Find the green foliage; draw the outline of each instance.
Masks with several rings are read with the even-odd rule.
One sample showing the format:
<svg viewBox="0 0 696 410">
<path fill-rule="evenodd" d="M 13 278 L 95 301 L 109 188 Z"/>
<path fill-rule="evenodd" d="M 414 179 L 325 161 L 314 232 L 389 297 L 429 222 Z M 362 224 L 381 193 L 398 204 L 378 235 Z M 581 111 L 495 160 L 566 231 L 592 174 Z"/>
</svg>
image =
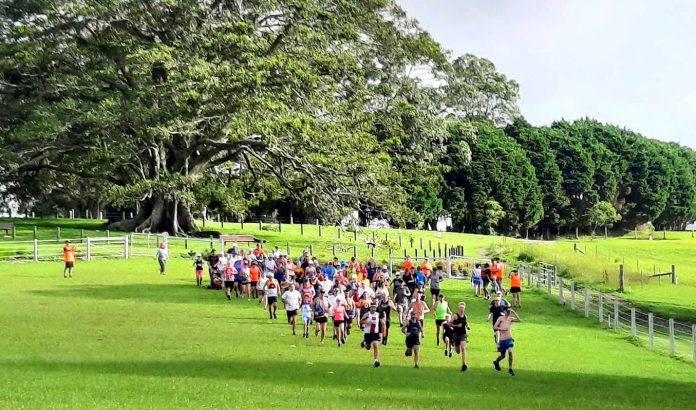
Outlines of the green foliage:
<svg viewBox="0 0 696 410">
<path fill-rule="evenodd" d="M 611 227 L 614 223 L 620 221 L 621 217 L 611 203 L 604 201 L 600 201 L 593 205 L 588 211 L 586 217 L 589 223 L 595 231 L 599 227 Z"/>
</svg>

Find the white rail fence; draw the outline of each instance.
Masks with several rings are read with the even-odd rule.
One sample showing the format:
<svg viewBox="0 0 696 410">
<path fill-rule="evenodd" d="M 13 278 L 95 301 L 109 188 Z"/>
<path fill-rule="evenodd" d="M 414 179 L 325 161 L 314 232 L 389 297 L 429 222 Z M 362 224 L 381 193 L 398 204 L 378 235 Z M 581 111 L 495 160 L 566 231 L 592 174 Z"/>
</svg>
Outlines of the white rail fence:
<svg viewBox="0 0 696 410">
<path fill-rule="evenodd" d="M 609 330 L 623 333 L 637 342 L 644 343 L 647 348 L 653 349 L 667 354 L 696 362 L 696 324 L 680 323 L 671 318 L 662 318 L 651 312 L 647 312 L 613 294 L 603 292 L 580 285 L 556 275 L 556 266 L 540 262 L 537 266 L 522 265 L 519 269 L 525 281 L 527 288 L 536 289 L 541 292 L 545 292 L 549 298 L 587 318 L 594 318 Z"/>
<path fill-rule="evenodd" d="M 38 240 L 2 242 L 0 249 L 0 260 L 13 262 L 30 261 L 54 261 L 63 259 L 63 247 L 66 240 L 70 240 L 76 248 L 76 259 L 88 260 L 104 258 L 129 258 L 129 236 L 113 236 L 111 237 L 90 237 L 70 239 L 64 239 Z"/>
</svg>

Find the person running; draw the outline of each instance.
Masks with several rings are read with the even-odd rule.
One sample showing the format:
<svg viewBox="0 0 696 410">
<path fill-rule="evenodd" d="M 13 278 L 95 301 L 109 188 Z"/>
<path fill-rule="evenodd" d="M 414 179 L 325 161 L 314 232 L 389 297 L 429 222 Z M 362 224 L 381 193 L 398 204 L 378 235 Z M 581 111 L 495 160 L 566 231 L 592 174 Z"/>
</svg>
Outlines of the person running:
<svg viewBox="0 0 696 410">
<path fill-rule="evenodd" d="M 66 240 L 64 244 L 63 250 L 64 262 L 64 278 L 72 278 L 72 271 L 74 267 L 76 250 L 76 246 L 72 245 L 70 240 Z"/>
<path fill-rule="evenodd" d="M 504 315 L 505 311 L 509 309 L 509 304 L 505 303 L 500 295 L 496 295 L 495 299 L 491 303 L 489 306 L 489 313 L 486 320 L 492 320 L 493 331 L 494 335 L 494 342 L 497 346 L 499 339 L 499 335 L 497 330 L 495 330 L 495 324 L 500 317 Z"/>
<path fill-rule="evenodd" d="M 484 296 L 485 301 L 490 299 L 490 294 L 488 288 L 490 281 L 491 276 L 490 265 L 487 263 L 485 263 L 481 272 L 482 280 L 482 284 Z"/>
<path fill-rule="evenodd" d="M 456 313 L 451 318 L 448 325 L 451 326 L 453 330 L 452 345 L 457 353 L 457 355 L 461 353 L 462 361 L 461 371 L 465 372 L 468 368 L 466 360 L 467 331 L 470 330 L 465 312 L 466 305 L 464 302 L 460 302 Z"/>
<path fill-rule="evenodd" d="M 166 263 L 168 259 L 168 251 L 164 242 L 160 242 L 160 243 L 155 255 L 158 261 L 160 270 L 160 275 L 165 275 L 166 265 Z"/>
<path fill-rule="evenodd" d="M 295 330 L 296 322 L 296 318 L 299 307 L 300 309 L 301 296 L 300 292 L 295 289 L 295 285 L 291 284 L 288 291 L 284 292 L 281 298 L 284 303 L 288 322 L 291 326 L 293 336 L 296 335 Z"/>
<path fill-rule="evenodd" d="M 413 297 L 409 306 L 409 310 L 407 316 L 410 317 L 410 311 L 414 311 L 418 320 L 420 321 L 421 325 L 423 325 L 424 317 L 426 313 L 430 312 L 429 308 L 425 302 L 419 298 Z"/>
<path fill-rule="evenodd" d="M 476 297 L 480 297 L 481 293 L 481 286 L 482 280 L 481 265 L 476 263 L 472 269 L 471 282 L 475 298 Z"/>
<path fill-rule="evenodd" d="M 350 333 L 352 327 L 352 323 L 355 316 L 356 307 L 355 302 L 350 292 L 346 291 L 345 294 L 345 306 L 346 310 L 345 319 L 345 331 L 347 337 Z"/>
<path fill-rule="evenodd" d="M 333 331 L 339 347 L 345 344 L 344 322 L 345 320 L 345 306 L 341 298 L 331 309 L 331 313 L 333 321 Z"/>
<path fill-rule="evenodd" d="M 316 324 L 315 333 L 316 337 L 320 332 L 321 334 L 320 344 L 324 344 L 328 319 L 327 314 L 329 307 L 323 290 L 322 289 L 314 300 L 313 307 L 314 316 L 314 320 Z"/>
<path fill-rule="evenodd" d="M 234 262 L 231 260 L 224 260 L 227 258 L 221 258 L 219 263 L 223 263 L 222 269 L 223 273 L 223 279 L 225 290 L 227 300 L 231 300 L 231 293 L 234 286 L 234 279 L 237 272 L 234 266 Z"/>
<path fill-rule="evenodd" d="M 521 277 L 518 271 L 515 269 L 510 272 L 509 276 L 510 284 L 510 292 L 512 295 L 512 306 L 519 308 L 521 307 L 520 303 L 521 283 Z"/>
<path fill-rule="evenodd" d="M 405 341 L 406 345 L 405 357 L 414 356 L 414 368 L 419 368 L 419 359 L 420 339 L 423 334 L 422 324 L 417 320 L 415 312 L 412 311 L 408 322 L 401 327 L 402 332 L 406 335 Z"/>
<path fill-rule="evenodd" d="M 425 257 L 423 262 L 420 266 L 420 270 L 427 278 L 433 271 L 433 267 L 430 261 L 430 257 Z"/>
<path fill-rule="evenodd" d="M 393 292 L 393 298 L 397 306 L 397 312 L 399 316 L 399 324 L 401 327 L 407 318 L 406 314 L 408 309 L 411 293 L 403 280 L 397 278 L 396 283 Z"/>
<path fill-rule="evenodd" d="M 269 319 L 277 319 L 277 313 L 276 315 L 277 307 L 277 301 L 278 293 L 280 286 L 278 282 L 271 274 L 267 274 L 268 279 L 267 279 L 265 284 L 267 304 L 269 315 Z"/>
<path fill-rule="evenodd" d="M 312 320 L 313 304 L 312 300 L 303 300 L 300 308 L 303 325 L 303 338 L 309 338 L 309 331 Z"/>
<path fill-rule="evenodd" d="M 201 254 L 197 253 L 195 259 L 193 263 L 193 266 L 195 270 L 195 275 L 197 286 L 202 286 L 202 276 L 204 268 L 204 261 Z"/>
<path fill-rule="evenodd" d="M 239 276 L 241 288 L 242 298 L 246 294 L 249 302 L 251 299 L 250 278 L 250 263 L 248 259 L 245 259 L 241 270 L 239 270 Z"/>
<path fill-rule="evenodd" d="M 406 255 L 404 260 L 402 264 L 402 268 L 405 272 L 409 272 L 414 265 L 413 266 L 413 261 L 411 260 L 409 255 Z"/>
<path fill-rule="evenodd" d="M 251 297 L 259 298 L 259 304 L 261 301 L 258 291 L 257 286 L 259 281 L 261 277 L 262 271 L 257 260 L 252 259 L 249 269 L 250 289 Z"/>
<path fill-rule="evenodd" d="M 415 284 L 415 276 L 414 269 L 412 266 L 411 268 L 405 271 L 403 276 L 403 280 L 410 293 L 413 294 L 416 285 Z"/>
<path fill-rule="evenodd" d="M 437 297 L 440 293 L 440 283 L 444 277 L 444 274 L 440 269 L 436 270 L 427 277 L 427 280 L 430 284 L 431 304 L 434 306 L 437 300 Z"/>
<path fill-rule="evenodd" d="M 511 333 L 511 326 L 513 322 L 522 322 L 517 313 L 511 309 L 505 311 L 503 316 L 499 317 L 494 326 L 494 330 L 499 332 L 498 350 L 500 354 L 493 362 L 494 367 L 497 371 L 501 370 L 500 365 L 500 361 L 504 359 L 507 353 L 508 357 L 508 372 L 511 376 L 515 376 L 513 368 L 513 354 L 514 340 Z"/>
<path fill-rule="evenodd" d="M 435 315 L 436 333 L 436 342 L 439 347 L 440 344 L 440 336 L 441 328 L 445 321 L 447 315 L 452 313 L 445 298 L 443 294 L 439 294 L 437 301 L 433 307 Z"/>
<path fill-rule="evenodd" d="M 383 330 L 382 344 L 387 345 L 388 341 L 389 331 L 391 323 L 391 310 L 397 310 L 397 308 L 393 301 L 389 297 L 388 292 L 384 291 L 380 291 L 376 296 L 377 301 L 378 305 L 378 311 L 384 319 L 385 323 Z"/>
<path fill-rule="evenodd" d="M 445 317 L 445 321 L 442 326 L 442 339 L 445 346 L 444 354 L 447 356 L 452 357 L 451 349 L 452 349 L 453 329 L 449 324 L 451 318 L 451 314 L 447 314 Z"/>
<path fill-rule="evenodd" d="M 362 316 L 360 322 L 363 328 L 364 338 L 361 346 L 368 350 L 373 350 L 373 366 L 376 368 L 380 366 L 379 355 L 379 345 L 381 332 L 384 327 L 384 319 L 377 311 L 377 303 L 372 303 L 369 307 L 369 311 Z"/>
</svg>

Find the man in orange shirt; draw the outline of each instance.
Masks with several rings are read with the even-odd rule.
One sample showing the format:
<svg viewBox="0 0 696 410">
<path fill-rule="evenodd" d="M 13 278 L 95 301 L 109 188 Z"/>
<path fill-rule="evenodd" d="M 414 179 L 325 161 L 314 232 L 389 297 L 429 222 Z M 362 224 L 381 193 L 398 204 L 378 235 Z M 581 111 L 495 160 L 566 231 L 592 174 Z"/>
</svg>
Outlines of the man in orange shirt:
<svg viewBox="0 0 696 410">
<path fill-rule="evenodd" d="M 510 291 L 512 294 L 512 307 L 521 307 L 520 303 L 521 283 L 521 277 L 519 273 L 515 268 L 509 273 L 510 283 Z"/>
<path fill-rule="evenodd" d="M 429 258 L 427 257 L 426 257 L 420 267 L 423 273 L 427 278 L 432 272 L 433 268 Z"/>
<path fill-rule="evenodd" d="M 411 260 L 409 255 L 406 255 L 406 256 L 402 264 L 402 267 L 406 273 L 407 272 L 410 271 L 411 268 L 413 268 L 413 261 Z"/>
<path fill-rule="evenodd" d="M 70 241 L 66 240 L 63 248 L 64 260 L 65 264 L 64 271 L 64 278 L 72 277 L 72 270 L 74 266 L 76 249 L 74 245 L 72 245 Z"/>
<path fill-rule="evenodd" d="M 490 279 L 492 286 L 492 294 L 500 290 L 500 266 L 497 258 L 493 258 L 489 267 L 490 273 Z"/>
<path fill-rule="evenodd" d="M 265 256 L 265 252 L 262 247 L 261 243 L 257 243 L 256 248 L 252 251 L 253 255 L 258 258 L 259 255 Z"/>
</svg>

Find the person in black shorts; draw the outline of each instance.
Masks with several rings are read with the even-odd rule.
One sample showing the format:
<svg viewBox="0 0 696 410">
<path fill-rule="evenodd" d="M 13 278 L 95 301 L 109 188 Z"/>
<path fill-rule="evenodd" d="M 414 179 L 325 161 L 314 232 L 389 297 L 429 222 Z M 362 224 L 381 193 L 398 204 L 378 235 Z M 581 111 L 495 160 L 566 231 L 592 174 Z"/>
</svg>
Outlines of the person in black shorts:
<svg viewBox="0 0 696 410">
<path fill-rule="evenodd" d="M 486 320 L 492 319 L 492 326 L 494 327 L 496 322 L 499 317 L 503 316 L 505 312 L 509 307 L 509 303 L 503 299 L 501 295 L 496 295 L 495 299 L 490 303 L 489 308 L 489 313 Z M 498 332 L 493 328 L 494 337 L 494 341 L 496 346 L 496 351 L 498 344 Z"/>
<path fill-rule="evenodd" d="M 416 316 L 415 312 L 411 312 L 410 315 L 409 321 L 400 328 L 406 336 L 405 340 L 406 346 L 405 356 L 414 356 L 414 367 L 419 369 L 419 357 L 420 339 L 424 333 L 421 325 Z"/>
<path fill-rule="evenodd" d="M 453 330 L 452 343 L 455 350 L 458 354 L 461 353 L 462 359 L 462 363 L 461 372 L 465 372 L 468 368 L 466 361 L 467 331 L 469 327 L 465 313 L 464 314 L 466 305 L 464 302 L 460 302 L 456 313 L 450 318 L 449 325 Z"/>
<path fill-rule="evenodd" d="M 328 304 L 324 295 L 323 289 L 320 289 L 317 295 L 314 300 L 313 305 L 313 314 L 314 320 L 316 324 L 315 333 L 316 337 L 320 332 L 321 334 L 320 344 L 324 344 L 328 320 L 327 313 L 329 309 Z"/>
<path fill-rule="evenodd" d="M 445 348 L 444 352 L 445 356 L 452 357 L 452 344 L 451 344 L 453 337 L 453 328 L 448 324 L 451 318 L 451 314 L 447 314 L 445 322 L 442 325 L 442 340 L 444 344 Z"/>
</svg>

